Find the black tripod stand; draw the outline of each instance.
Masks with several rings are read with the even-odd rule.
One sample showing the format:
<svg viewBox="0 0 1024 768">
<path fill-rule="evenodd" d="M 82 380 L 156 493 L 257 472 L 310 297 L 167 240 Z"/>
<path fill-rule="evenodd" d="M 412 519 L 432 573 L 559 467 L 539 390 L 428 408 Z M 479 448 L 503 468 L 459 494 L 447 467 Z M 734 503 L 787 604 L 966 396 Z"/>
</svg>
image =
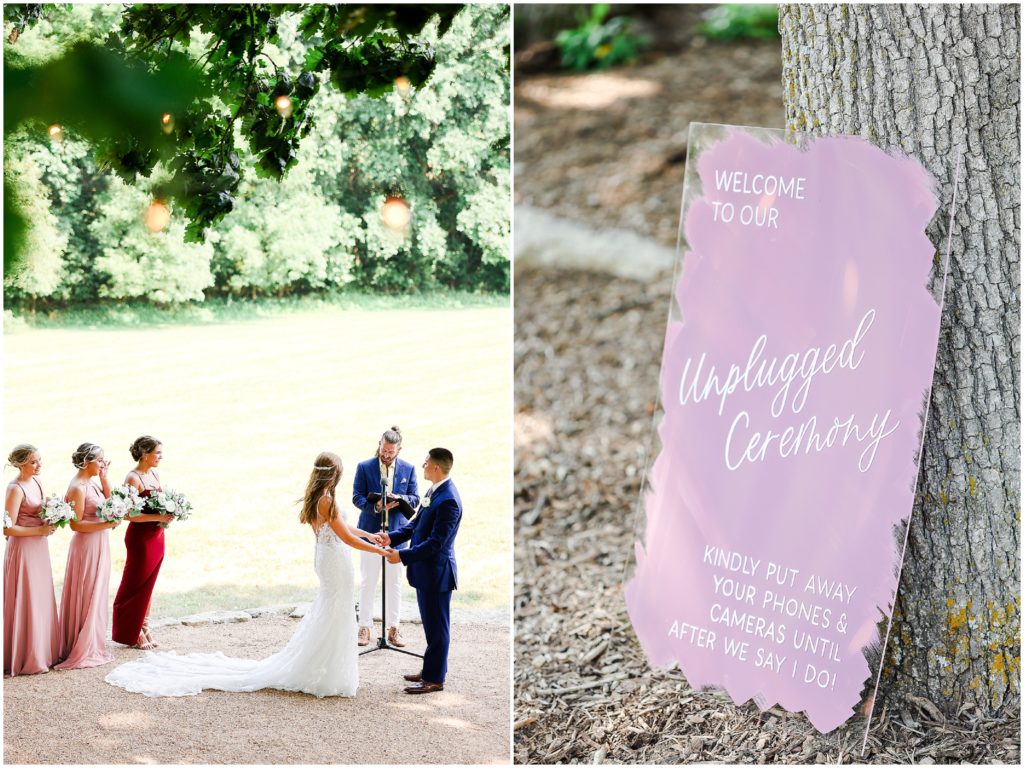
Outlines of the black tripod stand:
<svg viewBox="0 0 1024 768">
<path fill-rule="evenodd" d="M 376 646 L 359 653 L 360 656 L 381 650 L 388 650 L 401 653 L 423 659 L 423 655 L 401 649 L 389 644 L 386 637 L 386 568 L 387 562 L 386 557 L 381 555 L 381 631 Z M 388 533 L 388 518 L 386 478 L 382 477 L 381 482 L 381 533 Z"/>
</svg>

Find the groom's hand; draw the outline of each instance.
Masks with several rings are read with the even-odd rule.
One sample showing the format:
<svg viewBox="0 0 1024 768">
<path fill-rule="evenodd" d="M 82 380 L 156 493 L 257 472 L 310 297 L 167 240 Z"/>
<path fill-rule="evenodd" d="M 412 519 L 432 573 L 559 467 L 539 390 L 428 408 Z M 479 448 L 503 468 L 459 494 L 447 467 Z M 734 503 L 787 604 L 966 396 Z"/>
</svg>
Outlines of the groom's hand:
<svg viewBox="0 0 1024 768">
<path fill-rule="evenodd" d="M 383 533 L 378 534 L 376 543 L 380 546 L 390 546 L 391 542 L 388 533 Z"/>
<path fill-rule="evenodd" d="M 388 550 L 386 557 L 389 563 L 396 564 L 400 564 L 401 562 L 400 556 L 398 550 Z"/>
</svg>

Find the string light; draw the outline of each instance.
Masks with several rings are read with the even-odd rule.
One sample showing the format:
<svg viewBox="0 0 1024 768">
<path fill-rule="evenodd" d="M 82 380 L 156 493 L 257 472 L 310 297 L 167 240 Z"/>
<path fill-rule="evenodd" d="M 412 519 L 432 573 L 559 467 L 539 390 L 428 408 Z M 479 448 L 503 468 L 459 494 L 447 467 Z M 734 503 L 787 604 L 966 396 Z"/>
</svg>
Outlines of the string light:
<svg viewBox="0 0 1024 768">
<path fill-rule="evenodd" d="M 403 75 L 396 78 L 394 82 L 394 86 L 400 93 L 404 94 L 408 92 L 411 86 L 411 81 L 405 76 Z"/>
<path fill-rule="evenodd" d="M 164 113 L 161 118 L 161 126 L 164 133 L 169 134 L 174 130 L 174 121 L 173 116 L 169 113 Z"/>
<path fill-rule="evenodd" d="M 53 124 L 49 126 L 48 131 L 49 138 L 53 141 L 61 141 L 63 138 L 63 134 L 62 127 L 58 124 Z"/>
<path fill-rule="evenodd" d="M 391 195 L 385 201 L 381 210 L 381 214 L 385 225 L 390 229 L 394 231 L 404 231 L 408 225 L 411 218 L 411 214 L 410 209 L 406 201 L 399 196 Z"/>
<path fill-rule="evenodd" d="M 145 225 L 151 232 L 156 233 L 165 229 L 169 225 L 171 214 L 169 207 L 162 201 L 158 199 L 154 199 L 148 207 L 145 213 Z"/>
<path fill-rule="evenodd" d="M 293 110 L 293 105 L 289 96 L 285 95 L 281 95 L 276 98 L 274 103 L 276 109 L 282 118 L 288 119 L 292 114 Z"/>
</svg>

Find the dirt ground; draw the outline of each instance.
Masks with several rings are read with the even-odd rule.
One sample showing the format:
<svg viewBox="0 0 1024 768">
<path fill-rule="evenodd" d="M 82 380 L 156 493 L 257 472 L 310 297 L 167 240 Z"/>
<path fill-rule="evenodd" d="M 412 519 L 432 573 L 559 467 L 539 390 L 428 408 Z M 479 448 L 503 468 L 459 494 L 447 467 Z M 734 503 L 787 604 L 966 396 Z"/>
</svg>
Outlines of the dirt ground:
<svg viewBox="0 0 1024 768">
<path fill-rule="evenodd" d="M 5 764 L 211 763 L 216 764 L 383 764 L 508 763 L 510 754 L 508 685 L 510 664 L 508 627 L 499 623 L 473 623 L 455 618 L 447 684 L 443 692 L 420 696 L 405 695 L 401 675 L 419 670 L 419 660 L 388 651 L 379 651 L 360 658 L 360 686 L 356 698 L 315 698 L 304 694 L 275 691 L 236 693 L 206 691 L 195 697 L 149 698 L 108 685 L 103 678 L 115 664 L 134 659 L 139 652 L 115 646 L 116 663 L 93 669 L 49 673 L 3 680 Z M 286 643 L 298 621 L 279 614 L 236 624 L 163 627 L 157 631 L 162 650 L 173 649 L 180 653 L 222 650 L 229 655 L 260 659 Z M 405 623 L 402 628 L 410 650 L 422 652 L 424 644 L 421 625 Z"/>
<path fill-rule="evenodd" d="M 653 415 L 671 285 L 670 271 L 640 282 L 596 272 L 516 267 L 515 278 L 515 537 L 514 750 L 516 763 L 959 763 L 1020 763 L 1020 712 L 1005 720 L 988 719 L 963 706 L 954 719 L 934 718 L 927 706 L 893 709 L 880 700 L 863 757 L 865 718 L 858 716 L 829 735 L 819 735 L 803 716 L 774 708 L 762 713 L 752 703 L 737 708 L 723 694 L 695 692 L 678 671 L 651 671 L 629 624 L 622 592 L 643 471 L 653 446 Z M 660 8 L 647 26 L 664 31 L 658 46 L 635 66 L 591 75 L 560 74 L 537 64 L 545 48 L 517 52 L 515 100 L 515 201 L 598 228 L 622 227 L 671 246 L 676 243 L 688 122 L 694 121 L 783 127 L 780 43 L 704 44 L 685 31 L 701 9 Z"/>
<path fill-rule="evenodd" d="M 804 717 L 775 707 L 762 714 L 752 703 L 737 708 L 724 694 L 694 692 L 679 671 L 651 671 L 631 628 L 622 591 L 642 473 L 652 434 L 652 419 L 670 276 L 642 282 L 579 271 L 516 269 L 516 373 L 514 741 L 515 763 L 817 763 L 1020 763 L 1020 715 L 1002 720 L 986 719 L 964 706 L 955 719 L 934 719 L 926 706 L 893 710 L 882 700 L 872 724 L 867 753 L 861 758 L 865 721 L 860 715 L 829 735 L 819 735 Z"/>
<path fill-rule="evenodd" d="M 635 65 L 591 74 L 570 74 L 544 69 L 538 71 L 534 59 L 551 57 L 531 50 L 518 51 L 514 99 L 515 143 L 515 203 L 540 207 L 562 216 L 600 226 L 630 229 L 671 246 L 676 243 L 688 127 L 691 121 L 784 128 L 779 41 L 766 40 L 735 44 L 709 43 L 689 33 L 702 7 L 676 8 L 661 6 L 642 26 L 654 36 L 655 47 Z"/>
</svg>

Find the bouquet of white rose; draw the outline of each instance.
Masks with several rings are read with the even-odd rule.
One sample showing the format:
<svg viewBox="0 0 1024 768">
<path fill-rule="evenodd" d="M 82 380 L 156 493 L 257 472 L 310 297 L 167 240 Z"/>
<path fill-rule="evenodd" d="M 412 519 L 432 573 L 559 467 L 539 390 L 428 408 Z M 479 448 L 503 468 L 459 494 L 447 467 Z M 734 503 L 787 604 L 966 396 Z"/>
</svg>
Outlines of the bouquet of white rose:
<svg viewBox="0 0 1024 768">
<path fill-rule="evenodd" d="M 11 528 L 14 524 L 12 520 L 5 510 L 4 517 L 4 528 Z"/>
<path fill-rule="evenodd" d="M 74 503 L 66 501 L 60 497 L 55 495 L 47 498 L 44 500 L 39 516 L 44 522 L 59 528 L 67 526 L 71 521 L 77 519 L 73 509 Z"/>
<path fill-rule="evenodd" d="M 170 489 L 158 491 L 149 496 L 147 500 L 147 511 L 153 514 L 170 514 L 178 521 L 189 519 L 192 508 L 192 505 L 183 493 Z M 160 523 L 161 527 L 167 527 L 167 523 Z"/>
<path fill-rule="evenodd" d="M 123 485 L 111 490 L 111 495 L 97 509 L 97 518 L 104 522 L 121 522 L 128 518 L 143 513 L 145 506 L 145 499 L 141 497 L 135 487 L 128 485 Z"/>
</svg>

